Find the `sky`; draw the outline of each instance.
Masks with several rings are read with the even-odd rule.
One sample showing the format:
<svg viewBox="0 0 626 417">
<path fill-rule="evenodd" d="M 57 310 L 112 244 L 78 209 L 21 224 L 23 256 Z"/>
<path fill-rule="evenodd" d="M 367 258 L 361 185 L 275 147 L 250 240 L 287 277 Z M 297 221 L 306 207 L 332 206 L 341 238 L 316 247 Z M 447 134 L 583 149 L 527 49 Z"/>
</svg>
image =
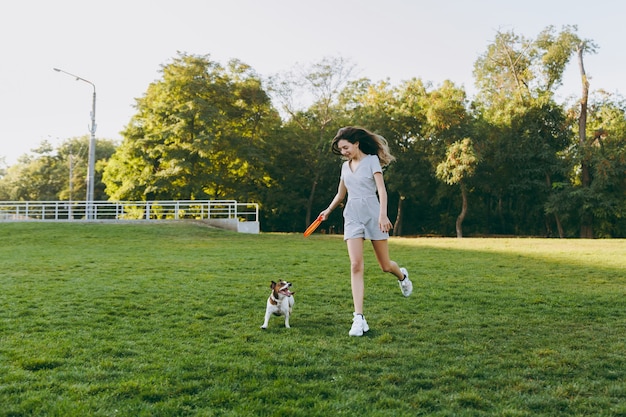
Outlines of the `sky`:
<svg viewBox="0 0 626 417">
<path fill-rule="evenodd" d="M 499 32 L 510 31 L 532 40 L 549 25 L 559 30 L 566 25 L 577 25 L 579 37 L 592 40 L 599 46 L 597 54 L 585 56 L 585 67 L 593 92 L 600 89 L 626 96 L 626 51 L 621 43 L 626 37 L 626 3 L 611 0 L 327 0 L 55 0 L 12 0 L 0 4 L 0 167 L 12 164 L 46 140 L 55 147 L 67 139 L 90 134 L 93 86 L 53 69 L 58 68 L 89 81 L 96 86 L 96 138 L 121 141 L 121 132 L 134 114 L 135 99 L 143 96 L 149 84 L 161 78 L 160 70 L 181 52 L 196 55 L 208 55 L 211 60 L 224 64 L 233 58 L 250 65 L 262 78 L 318 62 L 327 57 L 342 57 L 355 65 L 356 74 L 374 81 L 389 80 L 395 85 L 415 77 L 438 87 L 445 79 L 465 87 L 470 97 L 474 94 L 473 65 Z M 572 59 L 567 68 L 559 94 L 564 98 L 581 95 L 580 77 L 576 59 Z"/>
</svg>

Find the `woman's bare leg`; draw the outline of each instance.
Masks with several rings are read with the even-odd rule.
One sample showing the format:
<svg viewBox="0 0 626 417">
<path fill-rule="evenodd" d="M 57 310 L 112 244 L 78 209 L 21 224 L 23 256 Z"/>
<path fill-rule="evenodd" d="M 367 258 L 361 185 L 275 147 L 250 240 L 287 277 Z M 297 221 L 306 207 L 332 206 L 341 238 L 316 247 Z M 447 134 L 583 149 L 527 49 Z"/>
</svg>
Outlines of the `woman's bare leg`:
<svg viewBox="0 0 626 417">
<path fill-rule="evenodd" d="M 356 238 L 346 240 L 351 266 L 351 284 L 354 307 L 354 312 L 363 315 L 364 293 L 364 268 L 363 245 L 363 238 Z"/>
<path fill-rule="evenodd" d="M 403 295 L 407 297 L 411 295 L 413 290 L 413 285 L 410 279 L 408 279 L 408 271 L 404 268 L 400 268 L 396 262 L 389 259 L 387 240 L 371 241 L 379 264 L 381 268 L 384 272 L 388 272 L 394 275 L 398 279 L 399 285 Z"/>
<path fill-rule="evenodd" d="M 373 247 L 376 257 L 381 269 L 385 272 L 392 273 L 399 280 L 404 279 L 404 275 L 401 271 L 400 268 L 396 262 L 391 260 L 389 256 L 388 247 L 388 240 L 373 240 L 372 243 Z"/>
</svg>

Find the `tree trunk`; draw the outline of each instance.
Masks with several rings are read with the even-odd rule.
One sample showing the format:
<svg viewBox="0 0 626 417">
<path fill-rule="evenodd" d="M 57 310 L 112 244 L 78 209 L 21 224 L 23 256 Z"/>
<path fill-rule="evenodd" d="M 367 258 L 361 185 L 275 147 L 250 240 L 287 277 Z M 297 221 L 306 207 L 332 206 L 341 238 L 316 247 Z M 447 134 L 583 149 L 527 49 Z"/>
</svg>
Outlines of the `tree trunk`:
<svg viewBox="0 0 626 417">
<path fill-rule="evenodd" d="M 558 214 L 555 213 L 555 219 L 559 236 L 559 238 L 564 238 L 564 231 L 561 223 Z"/>
<path fill-rule="evenodd" d="M 558 213 L 555 212 L 554 215 L 555 220 L 559 237 L 560 238 L 564 238 L 564 233 L 563 229 Z M 549 174 L 546 174 L 546 181 L 549 191 L 552 187 L 551 178 Z"/>
<path fill-rule="evenodd" d="M 397 214 L 396 219 L 394 226 L 393 232 L 393 236 L 401 236 L 403 232 L 402 230 L 403 212 L 403 203 L 405 199 L 404 195 L 399 195 L 398 204 Z"/>
<path fill-rule="evenodd" d="M 467 211 L 467 191 L 465 186 L 463 182 L 460 183 L 462 198 L 462 207 L 461 211 L 456 220 L 456 230 L 457 238 L 463 238 L 462 228 L 462 224 L 466 215 Z"/>
<path fill-rule="evenodd" d="M 583 61 L 584 44 L 581 43 L 578 47 L 578 56 L 579 66 L 582 82 L 582 92 L 579 122 L 579 144 L 582 157 L 581 164 L 581 184 L 583 188 L 588 188 L 591 182 L 588 152 L 586 148 L 587 140 L 586 136 L 587 114 L 589 87 L 589 82 L 586 76 Z M 589 212 L 583 212 L 581 218 L 580 238 L 593 238 L 593 215 Z"/>
</svg>

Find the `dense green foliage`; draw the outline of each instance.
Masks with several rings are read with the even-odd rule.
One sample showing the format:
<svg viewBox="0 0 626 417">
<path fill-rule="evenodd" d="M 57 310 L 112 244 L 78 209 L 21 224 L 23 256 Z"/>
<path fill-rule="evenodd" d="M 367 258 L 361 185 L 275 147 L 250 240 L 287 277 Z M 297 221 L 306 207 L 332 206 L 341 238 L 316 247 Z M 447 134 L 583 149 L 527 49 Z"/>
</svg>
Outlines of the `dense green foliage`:
<svg viewBox="0 0 626 417">
<path fill-rule="evenodd" d="M 123 142 L 113 149 L 106 141 L 99 141 L 98 198 L 119 200 L 234 199 L 260 203 L 263 231 L 301 231 L 326 206 L 336 191 L 341 160 L 329 153 L 329 143 L 338 128 L 350 124 L 365 126 L 386 137 L 397 160 L 384 172 L 389 194 L 389 213 L 395 224 L 395 235 L 517 235 L 574 237 L 626 237 L 626 103 L 621 97 L 598 91 L 573 103 L 558 103 L 555 98 L 566 66 L 576 55 L 582 68 L 584 56 L 597 51 L 593 42 L 578 37 L 575 27 L 566 26 L 559 32 L 549 26 L 533 40 L 509 32 L 499 33 L 475 63 L 474 72 L 478 93 L 470 101 L 464 89 L 447 80 L 438 87 L 419 79 L 407 80 L 397 85 L 352 77 L 353 68 L 347 60 L 327 58 L 318 63 L 264 79 L 246 65 L 234 60 L 225 67 L 207 57 L 180 54 L 162 68 L 162 78 L 151 84 L 143 97 L 137 99 L 137 111 L 123 132 Z M 0 173 L 0 200 L 68 199 L 68 150 L 78 142 L 69 140 L 56 155 L 44 145 L 36 157 L 27 157 Z M 341 212 L 337 210 L 324 226 L 329 232 L 342 230 Z M 84 161 L 76 161 L 73 178 L 84 176 Z M 85 188 L 74 179 L 73 199 Z M 580 84 L 589 85 L 583 73 Z"/>
<path fill-rule="evenodd" d="M 150 85 L 144 97 L 137 100 L 137 112 L 123 133 L 125 139 L 107 165 L 104 175 L 108 195 L 115 200 L 212 199 L 252 199 L 259 196 L 253 190 L 266 187 L 261 144 L 279 124 L 278 114 L 271 107 L 269 97 L 262 88 L 259 80 L 247 65 L 233 61 L 226 69 L 204 57 L 181 55 L 163 69 L 163 79 Z"/>
<path fill-rule="evenodd" d="M 334 415 L 363 416 L 626 416 L 626 369 L 625 352 L 626 312 L 623 307 L 626 269 L 622 240 L 476 239 L 391 238 L 390 247 L 393 257 L 409 269 L 416 289 L 411 297 L 403 298 L 394 278 L 379 271 L 371 250 L 366 255 L 366 312 L 371 331 L 362 338 L 348 337 L 352 309 L 348 259 L 340 236 L 288 234 L 246 235 L 212 229 L 197 223 L 106 224 L 48 223 L 0 223 L 0 365 L 0 416 L 325 416 Z M 268 330 L 261 330 L 270 280 L 289 278 L 297 295 L 290 329 L 283 328 L 280 318 L 272 318 Z"/>
<path fill-rule="evenodd" d="M 86 200 L 86 183 L 89 137 L 84 136 L 80 138 L 72 138 L 67 140 L 56 150 L 46 141 L 42 142 L 41 146 L 33 152 L 37 155 L 23 155 L 17 163 L 5 169 L 0 169 L 0 200 L 24 201 L 29 200 L 49 201 L 62 200 Z M 94 186 L 94 199 L 99 200 L 107 200 L 109 196 L 105 193 L 102 178 L 102 170 L 117 148 L 112 140 L 101 140 L 96 142 L 96 157 L 97 161 Z"/>
</svg>

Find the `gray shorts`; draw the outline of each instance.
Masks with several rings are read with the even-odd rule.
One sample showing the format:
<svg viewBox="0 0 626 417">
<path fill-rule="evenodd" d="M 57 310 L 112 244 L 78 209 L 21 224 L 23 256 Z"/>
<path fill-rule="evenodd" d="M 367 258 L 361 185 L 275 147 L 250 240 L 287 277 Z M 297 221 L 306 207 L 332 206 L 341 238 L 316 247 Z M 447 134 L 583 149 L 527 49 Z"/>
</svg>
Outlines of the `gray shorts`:
<svg viewBox="0 0 626 417">
<path fill-rule="evenodd" d="M 378 201 L 375 197 L 374 199 L 361 199 L 349 200 L 344 210 L 344 240 L 359 238 L 371 240 L 387 240 L 390 234 L 381 231 L 378 223 L 379 209 Z"/>
</svg>

